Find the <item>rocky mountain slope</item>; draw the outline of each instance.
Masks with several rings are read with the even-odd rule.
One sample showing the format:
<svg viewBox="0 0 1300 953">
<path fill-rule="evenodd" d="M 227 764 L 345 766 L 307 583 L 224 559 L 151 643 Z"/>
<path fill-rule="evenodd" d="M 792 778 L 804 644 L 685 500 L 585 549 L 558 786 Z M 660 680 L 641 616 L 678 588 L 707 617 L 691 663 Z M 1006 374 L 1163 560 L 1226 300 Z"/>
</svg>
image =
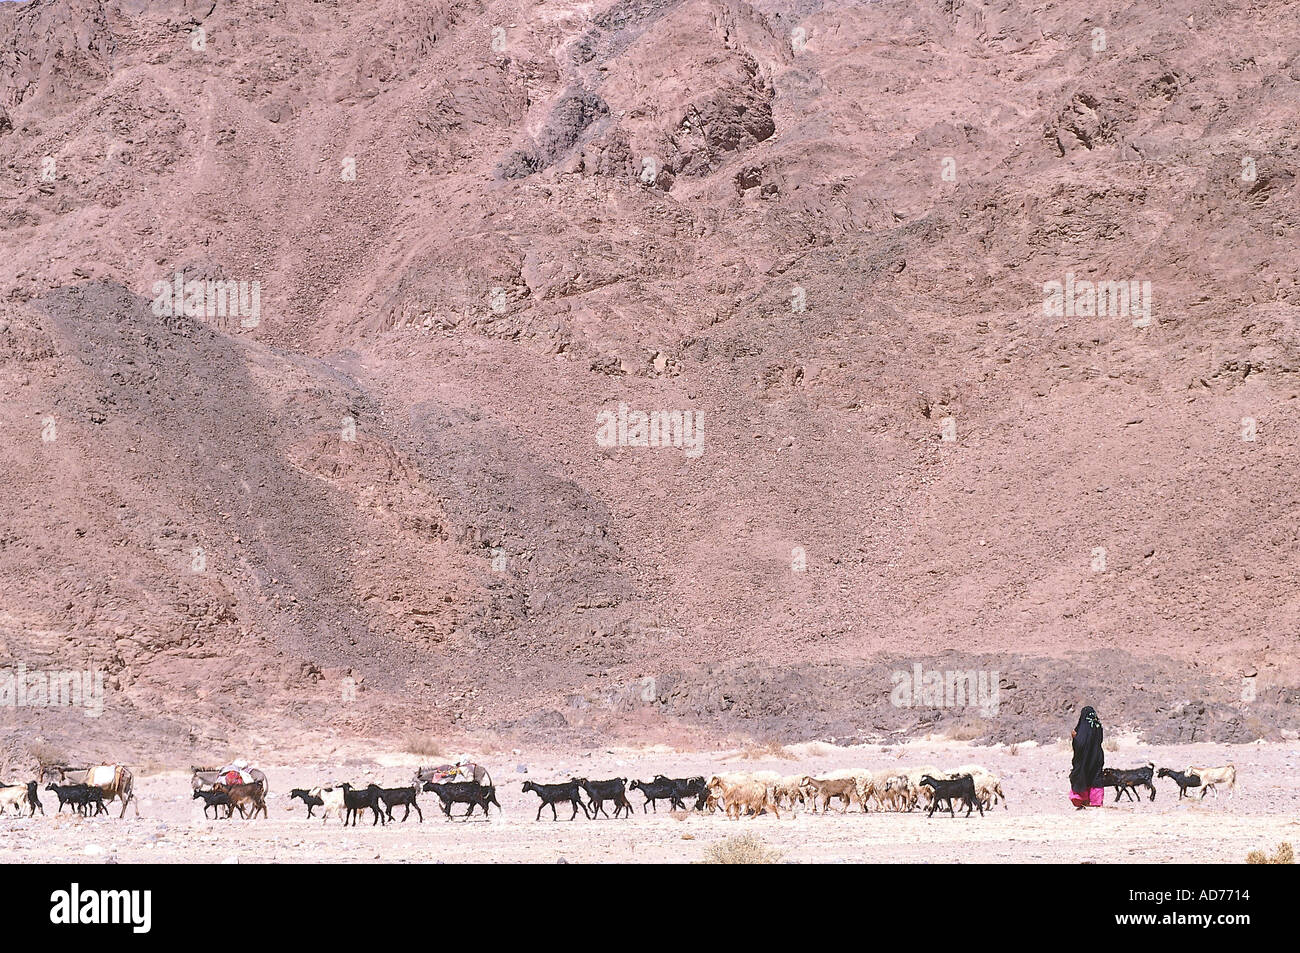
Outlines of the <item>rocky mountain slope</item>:
<svg viewBox="0 0 1300 953">
<path fill-rule="evenodd" d="M 372 0 L 31 0 L 0 6 L 0 476 L 7 487 L 0 552 L 0 655 L 33 670 L 94 668 L 108 678 L 105 715 L 0 707 L 4 745 L 173 750 L 273 747 L 287 733 L 650 739 L 728 734 L 759 739 L 894 737 L 938 727 L 996 740 L 1061 735 L 1083 702 L 1156 740 L 1249 740 L 1299 729 L 1297 411 L 1300 406 L 1300 292 L 1296 272 L 1300 25 L 1286 2 L 1070 2 L 630 0 L 508 2 Z M 995 671 L 1002 686 L 999 713 L 895 707 L 892 674 L 913 667 Z M 598 414 L 619 409 L 697 414 L 700 449 L 601 445 Z M 166 313 L 175 275 L 257 289 L 258 313 Z M 1137 282 L 1129 307 L 1050 312 L 1050 283 Z"/>
</svg>

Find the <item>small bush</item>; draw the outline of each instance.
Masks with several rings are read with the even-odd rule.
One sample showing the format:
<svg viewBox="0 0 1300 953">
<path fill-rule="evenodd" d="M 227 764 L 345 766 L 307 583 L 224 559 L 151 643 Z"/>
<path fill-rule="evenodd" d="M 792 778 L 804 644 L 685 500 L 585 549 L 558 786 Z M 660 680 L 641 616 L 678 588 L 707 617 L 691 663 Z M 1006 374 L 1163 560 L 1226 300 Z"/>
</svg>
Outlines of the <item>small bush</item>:
<svg viewBox="0 0 1300 953">
<path fill-rule="evenodd" d="M 444 752 L 442 745 L 435 737 L 415 735 L 407 737 L 404 743 L 404 749 L 406 753 L 428 757 L 435 757 L 442 756 Z"/>
<path fill-rule="evenodd" d="M 706 850 L 702 864 L 773 864 L 778 862 L 782 856 L 780 852 L 769 848 L 753 834 L 731 836 L 721 841 L 713 843 Z"/>
<path fill-rule="evenodd" d="M 64 751 L 51 745 L 40 743 L 29 746 L 30 755 L 42 764 L 62 764 L 68 762 L 68 757 Z"/>
<path fill-rule="evenodd" d="M 747 760 L 758 760 L 773 758 L 792 760 L 795 756 L 786 749 L 784 745 L 775 740 L 771 740 L 760 744 L 752 742 L 746 745 L 740 753 L 741 757 Z"/>
<path fill-rule="evenodd" d="M 1292 846 L 1289 842 L 1283 842 L 1278 845 L 1277 851 L 1271 856 L 1264 851 L 1259 850 L 1251 851 L 1247 856 L 1247 864 L 1294 864 L 1294 854 Z"/>
<path fill-rule="evenodd" d="M 1113 739 L 1106 739 L 1103 744 L 1103 747 L 1105 751 L 1113 753 L 1119 751 L 1119 743 Z"/>
<path fill-rule="evenodd" d="M 975 720 L 968 720 L 945 730 L 944 734 L 949 740 L 962 741 L 971 741 L 986 735 L 987 731 L 983 723 Z"/>
</svg>

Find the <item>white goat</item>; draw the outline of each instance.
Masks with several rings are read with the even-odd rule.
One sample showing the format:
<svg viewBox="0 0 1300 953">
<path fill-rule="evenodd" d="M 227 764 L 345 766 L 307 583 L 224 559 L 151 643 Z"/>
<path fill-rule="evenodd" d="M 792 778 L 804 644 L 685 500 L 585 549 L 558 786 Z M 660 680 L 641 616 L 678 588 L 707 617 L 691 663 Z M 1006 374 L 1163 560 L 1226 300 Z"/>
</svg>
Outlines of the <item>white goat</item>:
<svg viewBox="0 0 1300 953">
<path fill-rule="evenodd" d="M 11 807 L 16 815 L 21 816 L 25 808 L 31 810 L 27 787 L 15 785 L 16 786 L 0 788 L 0 814 Z"/>
<path fill-rule="evenodd" d="M 322 799 L 322 824 L 327 820 L 331 811 L 335 812 L 339 820 L 343 821 L 345 817 L 344 793 L 340 787 L 322 787 L 318 786 L 309 791 L 310 796 Z"/>
<path fill-rule="evenodd" d="M 1235 794 L 1236 771 L 1235 764 L 1230 763 L 1225 766 L 1205 768 L 1188 766 L 1184 773 L 1189 775 L 1193 774 L 1200 778 L 1202 785 L 1201 799 L 1212 787 L 1217 798 L 1217 789 L 1216 785 L 1222 783 L 1226 784 L 1231 795 Z"/>
</svg>

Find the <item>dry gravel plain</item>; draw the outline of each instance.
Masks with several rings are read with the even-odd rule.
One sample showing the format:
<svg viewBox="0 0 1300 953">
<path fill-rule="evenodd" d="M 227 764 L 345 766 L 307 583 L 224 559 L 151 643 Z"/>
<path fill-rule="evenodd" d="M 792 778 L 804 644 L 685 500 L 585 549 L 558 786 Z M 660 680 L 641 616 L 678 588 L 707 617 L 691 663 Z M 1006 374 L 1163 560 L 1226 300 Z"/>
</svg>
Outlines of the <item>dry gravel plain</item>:
<svg viewBox="0 0 1300 953">
<path fill-rule="evenodd" d="M 819 744 L 788 747 L 788 757 L 744 758 L 734 751 L 685 753 L 662 750 L 616 750 L 593 752 L 523 751 L 489 759 L 504 810 L 487 821 L 445 821 L 430 794 L 420 796 L 426 821 L 342 830 L 337 821 L 307 821 L 300 802 L 287 800 L 288 789 L 333 779 L 394 784 L 409 777 L 417 759 L 400 753 L 361 761 L 353 756 L 328 764 L 262 762 L 271 780 L 270 820 L 205 822 L 190 795 L 186 773 L 155 773 L 139 780 L 141 818 L 81 820 L 53 814 L 53 794 L 44 799 L 49 816 L 26 819 L 0 818 L 0 861 L 157 863 L 306 862 L 690 862 L 702 859 L 709 845 L 739 832 L 752 832 L 789 862 L 1096 862 L 1101 863 L 1242 862 L 1249 850 L 1300 840 L 1300 796 L 1294 783 L 1298 754 L 1295 744 L 1147 746 L 1126 742 L 1107 759 L 1116 766 L 1236 763 L 1240 777 L 1236 795 L 1179 804 L 1174 784 L 1161 780 L 1155 802 L 1109 801 L 1104 809 L 1075 812 L 1063 797 L 1069 758 L 1064 745 L 979 748 L 953 743 L 915 743 L 904 746 L 839 748 Z M 657 772 L 689 773 L 768 768 L 789 773 L 858 766 L 930 765 L 982 764 L 1001 775 L 1010 806 L 993 810 L 984 819 L 882 813 L 727 820 L 722 815 L 675 814 L 666 810 L 619 820 L 535 821 L 537 798 L 520 790 L 522 780 L 553 781 L 570 775 L 648 777 Z"/>
</svg>

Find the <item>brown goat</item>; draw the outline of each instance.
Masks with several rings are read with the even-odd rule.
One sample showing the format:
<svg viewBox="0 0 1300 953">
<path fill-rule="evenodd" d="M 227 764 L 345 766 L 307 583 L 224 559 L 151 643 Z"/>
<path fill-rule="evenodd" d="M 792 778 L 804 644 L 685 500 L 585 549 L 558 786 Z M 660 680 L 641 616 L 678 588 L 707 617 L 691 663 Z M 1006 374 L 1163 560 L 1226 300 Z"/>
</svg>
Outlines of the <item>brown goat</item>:
<svg viewBox="0 0 1300 953">
<path fill-rule="evenodd" d="M 805 776 L 801 781 L 801 785 L 811 789 L 815 811 L 817 797 L 822 798 L 821 813 L 827 813 L 832 798 L 839 798 L 841 802 L 841 813 L 845 813 L 851 803 L 858 800 L 858 793 L 855 779 L 851 777 L 821 779 Z"/>
<path fill-rule="evenodd" d="M 720 800 L 725 803 L 726 813 L 729 818 L 738 819 L 744 814 L 758 815 L 765 812 L 770 813 L 779 820 L 780 816 L 779 810 L 771 797 L 771 789 L 764 782 L 751 779 L 739 780 L 731 780 L 715 777 L 710 779 L 707 790 L 712 801 Z"/>
<path fill-rule="evenodd" d="M 225 785 L 219 784 L 214 786 L 213 790 L 225 792 L 230 801 L 231 809 L 227 816 L 237 807 L 242 817 L 250 817 L 255 818 L 259 810 L 269 819 L 262 782 L 256 781 L 248 784 Z M 246 806 L 251 807 L 251 814 L 246 814 Z"/>
</svg>

